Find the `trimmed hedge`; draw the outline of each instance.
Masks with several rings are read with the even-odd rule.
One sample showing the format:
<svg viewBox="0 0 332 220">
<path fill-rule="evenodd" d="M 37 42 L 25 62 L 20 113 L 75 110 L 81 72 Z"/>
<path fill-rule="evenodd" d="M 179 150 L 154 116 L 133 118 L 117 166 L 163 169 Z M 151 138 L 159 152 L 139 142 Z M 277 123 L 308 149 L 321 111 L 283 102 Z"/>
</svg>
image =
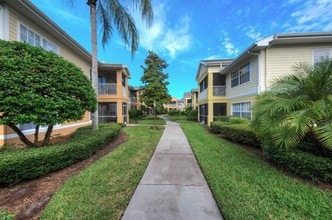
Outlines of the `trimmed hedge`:
<svg viewBox="0 0 332 220">
<path fill-rule="evenodd" d="M 260 148 L 260 142 L 256 137 L 254 133 L 250 127 L 249 124 L 229 124 L 226 122 L 218 121 L 216 121 L 211 123 L 211 128 L 214 133 L 222 134 L 225 138 L 234 142 L 237 143 L 250 145 L 254 147 Z"/>
<path fill-rule="evenodd" d="M 89 157 L 98 150 L 117 137 L 121 129 L 121 125 L 117 124 L 106 124 L 99 126 L 99 130 L 96 131 L 91 129 L 91 126 L 80 128 L 73 134 L 71 139 L 67 142 L 68 143 L 39 148 L 34 148 L 15 150 L 5 150 L 0 153 L 0 185 L 11 185 L 25 180 L 34 178 L 66 167 L 76 162 L 80 161 Z"/>
<path fill-rule="evenodd" d="M 314 155 L 314 154 L 302 151 L 297 149 L 293 149 L 288 151 L 274 148 L 270 147 L 263 147 L 263 152 L 266 157 L 271 161 L 277 165 L 282 169 L 296 174 L 304 178 L 316 181 L 321 181 L 327 183 L 332 184 L 332 158 L 328 158 Z"/>
<path fill-rule="evenodd" d="M 232 125 L 225 125 L 221 126 L 221 134 L 225 136 L 226 138 L 231 140 L 232 141 L 237 143 L 250 145 L 254 147 L 260 148 L 260 143 L 258 139 L 256 137 L 252 130 L 249 126 L 248 124 L 236 124 Z"/>
</svg>

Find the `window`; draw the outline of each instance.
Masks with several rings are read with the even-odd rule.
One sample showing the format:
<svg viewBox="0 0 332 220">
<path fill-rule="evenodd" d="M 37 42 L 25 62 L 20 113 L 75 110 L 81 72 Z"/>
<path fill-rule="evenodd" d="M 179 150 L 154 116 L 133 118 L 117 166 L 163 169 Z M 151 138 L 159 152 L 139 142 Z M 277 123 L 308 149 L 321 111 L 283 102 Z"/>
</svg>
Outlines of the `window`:
<svg viewBox="0 0 332 220">
<path fill-rule="evenodd" d="M 251 102 L 244 102 L 242 103 L 238 103 L 232 104 L 232 116 L 237 117 L 241 117 L 249 119 L 251 119 Z"/>
<path fill-rule="evenodd" d="M 235 87 L 239 85 L 243 84 L 249 81 L 250 81 L 250 63 L 246 63 L 246 64 L 242 66 L 238 69 L 231 73 L 231 87 Z"/>
<path fill-rule="evenodd" d="M 332 58 L 332 48 L 322 48 L 320 49 L 314 49 L 313 52 L 313 62 L 314 64 L 318 62 L 323 58 Z"/>
<path fill-rule="evenodd" d="M 21 23 L 20 24 L 20 41 L 25 42 L 33 46 L 40 47 L 48 51 L 53 51 L 54 53 L 58 53 L 58 47 L 47 39 L 43 37 L 31 29 Z"/>
</svg>

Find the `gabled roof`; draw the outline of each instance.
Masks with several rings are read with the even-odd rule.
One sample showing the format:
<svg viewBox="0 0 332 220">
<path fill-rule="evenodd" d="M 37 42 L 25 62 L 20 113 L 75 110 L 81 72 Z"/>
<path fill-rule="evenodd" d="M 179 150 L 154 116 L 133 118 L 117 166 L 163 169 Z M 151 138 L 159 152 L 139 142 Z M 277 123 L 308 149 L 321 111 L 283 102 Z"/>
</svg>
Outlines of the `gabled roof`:
<svg viewBox="0 0 332 220">
<path fill-rule="evenodd" d="M 114 64 L 98 62 L 98 69 L 103 70 L 123 70 L 127 77 L 128 76 L 130 79 L 130 74 L 129 70 L 127 66 L 123 64 Z"/>
<path fill-rule="evenodd" d="M 258 55 L 258 51 L 259 52 L 264 49 L 269 48 L 275 45 L 290 45 L 299 44 L 322 43 L 332 43 L 332 32 L 315 32 L 311 33 L 281 33 L 272 35 L 258 40 L 250 46 L 244 51 L 230 64 L 222 70 L 221 69 L 221 74 L 225 73 L 243 61 L 251 57 L 251 56 Z"/>
<path fill-rule="evenodd" d="M 197 82 L 199 78 L 202 73 L 206 72 L 207 68 L 210 67 L 220 67 L 220 71 L 222 68 L 223 64 L 225 64 L 227 65 L 232 62 L 233 59 L 215 59 L 213 60 L 202 60 L 200 61 L 196 75 L 196 80 Z"/>
</svg>

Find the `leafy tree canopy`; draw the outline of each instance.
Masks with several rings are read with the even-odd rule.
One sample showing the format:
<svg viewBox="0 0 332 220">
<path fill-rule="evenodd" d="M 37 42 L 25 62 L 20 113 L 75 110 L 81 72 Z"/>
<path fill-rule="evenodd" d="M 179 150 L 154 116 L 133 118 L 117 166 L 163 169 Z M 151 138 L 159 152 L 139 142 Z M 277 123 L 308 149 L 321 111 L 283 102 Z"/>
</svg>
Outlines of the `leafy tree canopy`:
<svg viewBox="0 0 332 220">
<path fill-rule="evenodd" d="M 168 78 L 168 74 L 163 72 L 163 71 L 168 65 L 165 60 L 160 58 L 157 54 L 152 51 L 149 51 L 149 54 L 145 60 L 145 67 L 141 66 L 143 70 L 144 74 L 141 78 L 141 80 L 144 85 L 142 89 L 142 100 L 147 106 L 152 107 L 155 101 L 156 105 L 160 105 L 170 102 L 171 97 L 168 93 L 167 87 L 170 83 L 166 81 Z"/>
<path fill-rule="evenodd" d="M 14 42 L 0 41 L 0 122 L 2 124 L 6 124 L 17 132 L 23 142 L 30 146 L 34 146 L 35 144 L 28 142 L 18 128 L 16 124 L 34 123 L 37 131 L 40 125 L 47 125 L 49 129 L 47 133 L 51 134 L 53 125 L 69 121 L 81 120 L 86 111 L 95 111 L 97 102 L 95 94 L 89 80 L 84 74 L 81 69 L 54 53 L 19 42 Z M 48 142 L 49 137 L 45 137 L 44 141 Z"/>
<path fill-rule="evenodd" d="M 253 110 L 253 118 L 252 125 L 265 144 L 283 148 L 295 147 L 308 134 L 313 134 L 320 143 L 328 149 L 332 150 L 332 60 L 324 59 L 314 65 L 304 63 L 298 64 L 295 68 L 295 73 L 284 78 L 277 80 L 270 90 L 260 95 L 256 104 Z"/>
</svg>

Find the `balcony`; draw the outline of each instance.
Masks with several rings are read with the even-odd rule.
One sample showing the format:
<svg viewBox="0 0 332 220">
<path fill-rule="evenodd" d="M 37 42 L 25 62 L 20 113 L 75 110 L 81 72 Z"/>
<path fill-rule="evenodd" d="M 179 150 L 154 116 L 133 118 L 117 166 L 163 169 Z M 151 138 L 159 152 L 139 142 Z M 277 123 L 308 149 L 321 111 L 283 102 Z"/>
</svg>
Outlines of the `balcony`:
<svg viewBox="0 0 332 220">
<path fill-rule="evenodd" d="M 198 96 L 198 101 L 202 101 L 200 100 L 205 99 L 207 98 L 207 89 L 205 89 L 205 90 L 200 92 Z"/>
<path fill-rule="evenodd" d="M 131 97 L 130 99 L 132 103 L 137 103 L 138 99 L 137 97 Z"/>
<path fill-rule="evenodd" d="M 116 83 L 98 83 L 98 94 L 101 95 L 116 95 L 116 87 L 117 87 Z"/>
<path fill-rule="evenodd" d="M 226 96 L 226 86 L 213 86 L 213 96 Z"/>
</svg>

